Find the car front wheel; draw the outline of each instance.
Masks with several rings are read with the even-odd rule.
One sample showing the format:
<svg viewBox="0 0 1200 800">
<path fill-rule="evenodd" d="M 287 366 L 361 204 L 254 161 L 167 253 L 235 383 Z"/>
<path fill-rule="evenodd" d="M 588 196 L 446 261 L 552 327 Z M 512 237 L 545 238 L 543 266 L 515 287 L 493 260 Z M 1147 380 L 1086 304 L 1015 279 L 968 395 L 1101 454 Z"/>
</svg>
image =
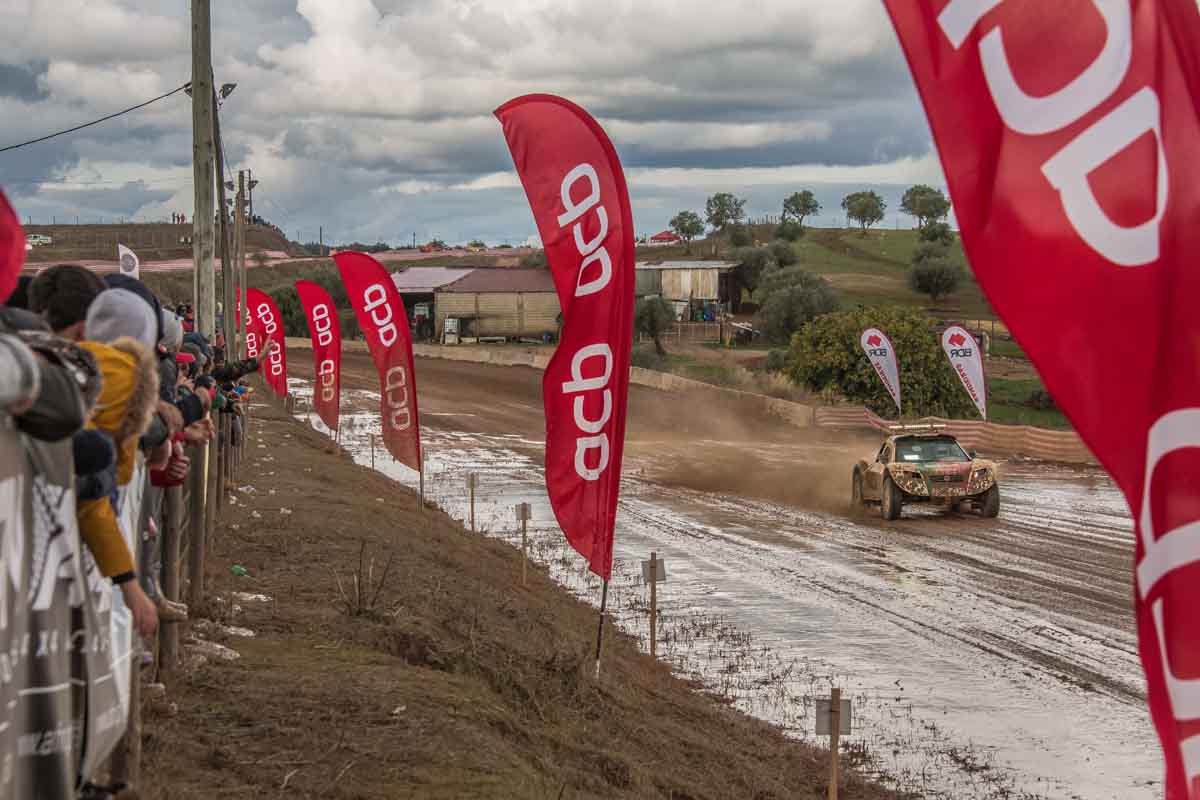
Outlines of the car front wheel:
<svg viewBox="0 0 1200 800">
<path fill-rule="evenodd" d="M 993 484 L 982 497 L 980 504 L 981 515 L 986 518 L 996 518 L 1000 510 L 1000 496 L 999 489 L 997 484 Z"/>
<path fill-rule="evenodd" d="M 881 495 L 881 514 L 882 518 L 889 521 L 898 519 L 901 515 L 902 503 L 902 493 L 889 475 L 885 475 Z"/>
<path fill-rule="evenodd" d="M 863 480 L 861 472 L 856 470 L 853 475 L 852 486 L 851 509 L 851 513 L 859 513 L 864 505 L 863 494 Z"/>
</svg>

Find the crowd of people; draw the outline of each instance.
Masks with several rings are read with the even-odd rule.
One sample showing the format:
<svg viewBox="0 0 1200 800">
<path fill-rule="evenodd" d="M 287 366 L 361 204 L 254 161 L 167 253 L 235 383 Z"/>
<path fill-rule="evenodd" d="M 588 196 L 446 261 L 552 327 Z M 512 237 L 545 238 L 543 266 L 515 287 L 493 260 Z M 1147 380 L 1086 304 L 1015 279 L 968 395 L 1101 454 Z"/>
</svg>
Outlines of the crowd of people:
<svg viewBox="0 0 1200 800">
<path fill-rule="evenodd" d="M 165 306 L 143 282 L 121 273 L 102 276 L 75 264 L 46 267 L 33 277 L 24 276 L 0 312 L 0 422 L 36 442 L 60 443 L 73 461 L 75 517 L 82 542 L 100 573 L 118 589 L 139 636 L 151 637 L 160 623 L 187 619 L 188 607 L 164 597 L 160 582 L 161 556 L 158 529 L 165 490 L 186 482 L 191 466 L 186 447 L 205 444 L 215 437 L 214 413 L 226 413 L 235 446 L 242 438 L 246 377 L 259 369 L 260 359 L 230 360 L 221 339 L 212 340 L 196 330 L 190 307 L 183 309 L 185 318 Z M 137 531 L 122 529 L 119 499 L 136 474 L 146 477 Z M 36 480 L 21 491 L 37 492 Z M 268 341 L 263 352 L 268 355 L 276 344 Z"/>
</svg>

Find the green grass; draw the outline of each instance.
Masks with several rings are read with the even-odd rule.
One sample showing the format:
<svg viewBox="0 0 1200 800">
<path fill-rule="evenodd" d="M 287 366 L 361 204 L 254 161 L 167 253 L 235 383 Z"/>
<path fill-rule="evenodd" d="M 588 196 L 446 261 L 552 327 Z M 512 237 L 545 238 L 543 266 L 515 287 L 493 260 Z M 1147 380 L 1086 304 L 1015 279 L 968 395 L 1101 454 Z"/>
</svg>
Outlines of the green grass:
<svg viewBox="0 0 1200 800">
<path fill-rule="evenodd" d="M 989 388 L 989 421 L 1005 424 L 1028 425 L 1046 428 L 1061 429 L 1070 429 L 1071 425 L 1063 414 L 1057 409 L 1048 410 L 1032 408 L 1026 404 L 1030 397 L 1035 391 L 1044 390 L 1043 384 L 1037 378 L 1023 379 L 990 378 L 988 382 Z"/>
<path fill-rule="evenodd" d="M 1027 360 L 1027 356 L 1015 341 L 996 337 L 991 339 L 990 346 L 990 354 L 994 356 L 1018 359 Z"/>
</svg>

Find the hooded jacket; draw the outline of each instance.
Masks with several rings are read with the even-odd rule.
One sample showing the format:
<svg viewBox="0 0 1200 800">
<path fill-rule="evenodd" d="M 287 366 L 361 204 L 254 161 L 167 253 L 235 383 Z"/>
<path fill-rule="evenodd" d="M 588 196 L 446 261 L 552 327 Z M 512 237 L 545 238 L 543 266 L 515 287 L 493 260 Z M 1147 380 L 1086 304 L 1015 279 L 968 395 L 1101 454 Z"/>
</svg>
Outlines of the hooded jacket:
<svg viewBox="0 0 1200 800">
<path fill-rule="evenodd" d="M 91 354 L 99 366 L 103 379 L 101 393 L 88 426 L 112 436 L 117 452 L 117 486 L 128 485 L 134 471 L 139 438 L 151 421 L 158 399 L 158 372 L 155 357 L 146 347 L 130 337 L 121 337 L 109 344 L 92 341 L 81 342 L 80 346 Z M 107 497 L 78 503 L 77 514 L 82 535 L 104 576 L 125 578 L 134 576 L 135 562 L 119 527 L 114 509 Z"/>
</svg>

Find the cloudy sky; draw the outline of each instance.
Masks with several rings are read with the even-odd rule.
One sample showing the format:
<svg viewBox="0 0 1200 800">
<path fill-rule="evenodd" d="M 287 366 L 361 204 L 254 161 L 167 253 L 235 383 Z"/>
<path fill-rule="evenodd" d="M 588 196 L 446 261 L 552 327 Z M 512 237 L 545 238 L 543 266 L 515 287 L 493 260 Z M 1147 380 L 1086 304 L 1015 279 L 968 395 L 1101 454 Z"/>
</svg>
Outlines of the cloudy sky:
<svg viewBox="0 0 1200 800">
<path fill-rule="evenodd" d="M 596 115 L 614 140 L 627 171 L 638 232 L 657 232 L 678 209 L 703 210 L 705 196 L 720 190 L 745 196 L 751 215 L 777 214 L 784 195 L 810 187 L 825 206 L 823 224 L 840 221 L 840 197 L 869 185 L 889 199 L 888 225 L 912 223 L 892 215 L 904 187 L 914 182 L 943 183 L 928 129 L 899 48 L 879 0 L 749 0 L 712 4 L 661 0 L 255 0 L 213 3 L 213 57 L 217 83 L 239 84 L 220 110 L 229 169 L 250 169 L 259 181 L 254 210 L 305 241 L 323 225 L 327 241 L 443 239 L 520 242 L 535 230 L 492 109 L 527 92 L 551 92 L 571 98 Z M 171 90 L 190 79 L 190 5 L 183 0 L 0 0 L 0 147 L 86 122 Z M 68 136 L 0 154 L 0 184 L 24 218 L 94 221 L 119 217 L 159 218 L 192 208 L 190 101 L 181 93 L 131 114 Z"/>
</svg>

